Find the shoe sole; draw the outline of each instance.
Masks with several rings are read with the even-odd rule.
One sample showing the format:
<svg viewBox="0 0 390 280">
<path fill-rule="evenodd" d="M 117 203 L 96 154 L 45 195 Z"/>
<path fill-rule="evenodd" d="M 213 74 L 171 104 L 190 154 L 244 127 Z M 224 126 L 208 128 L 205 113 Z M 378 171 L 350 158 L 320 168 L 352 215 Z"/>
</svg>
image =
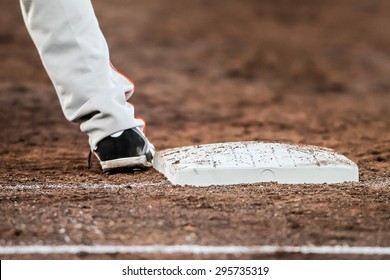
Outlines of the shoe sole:
<svg viewBox="0 0 390 280">
<path fill-rule="evenodd" d="M 152 167 L 152 164 L 148 159 L 146 155 L 142 155 L 137 157 L 123 158 L 112 160 L 106 161 L 102 161 L 100 162 L 103 172 L 106 173 L 112 174 L 113 173 L 123 173 L 134 172 L 138 170 L 144 170 L 150 167 Z"/>
</svg>

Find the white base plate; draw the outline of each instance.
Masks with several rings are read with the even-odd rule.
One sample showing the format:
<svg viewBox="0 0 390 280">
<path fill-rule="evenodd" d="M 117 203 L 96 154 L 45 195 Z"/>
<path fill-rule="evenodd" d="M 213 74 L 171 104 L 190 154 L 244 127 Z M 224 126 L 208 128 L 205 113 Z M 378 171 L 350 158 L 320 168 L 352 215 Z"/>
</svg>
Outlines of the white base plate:
<svg viewBox="0 0 390 280">
<path fill-rule="evenodd" d="M 255 142 L 229 142 L 176 148 L 160 151 L 155 154 L 153 167 L 165 175 L 172 184 L 183 185 L 203 186 L 266 182 L 275 182 L 287 184 L 334 183 L 355 182 L 359 180 L 358 168 L 356 164 L 344 156 L 336 153 L 330 149 L 308 146 L 277 143 Z"/>
</svg>

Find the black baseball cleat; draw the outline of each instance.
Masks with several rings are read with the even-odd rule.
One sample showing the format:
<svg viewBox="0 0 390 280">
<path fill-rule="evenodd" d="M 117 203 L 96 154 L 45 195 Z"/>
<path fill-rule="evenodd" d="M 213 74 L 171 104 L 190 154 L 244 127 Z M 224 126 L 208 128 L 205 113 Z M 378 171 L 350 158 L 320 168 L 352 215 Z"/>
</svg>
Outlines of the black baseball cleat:
<svg viewBox="0 0 390 280">
<path fill-rule="evenodd" d="M 115 173 L 133 172 L 139 170 L 144 170 L 147 168 L 152 166 L 152 162 L 155 150 L 154 146 L 150 143 L 141 130 L 137 127 L 122 131 L 105 138 L 99 142 L 96 149 L 91 152 L 99 159 L 103 172 L 112 174 Z"/>
</svg>

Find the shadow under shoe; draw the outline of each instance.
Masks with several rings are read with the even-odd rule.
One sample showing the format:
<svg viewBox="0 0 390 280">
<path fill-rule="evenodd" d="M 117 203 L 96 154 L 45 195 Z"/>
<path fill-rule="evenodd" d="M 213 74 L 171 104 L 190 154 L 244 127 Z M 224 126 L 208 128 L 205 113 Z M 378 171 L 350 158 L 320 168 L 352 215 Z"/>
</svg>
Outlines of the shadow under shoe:
<svg viewBox="0 0 390 280">
<path fill-rule="evenodd" d="M 103 172 L 111 174 L 116 173 L 131 173 L 151 167 L 154 153 L 154 148 L 152 144 L 151 145 L 143 133 L 138 127 L 125 130 L 121 133 L 112 135 L 103 139 L 98 143 L 97 148 L 92 152 L 98 159 L 101 165 Z"/>
</svg>

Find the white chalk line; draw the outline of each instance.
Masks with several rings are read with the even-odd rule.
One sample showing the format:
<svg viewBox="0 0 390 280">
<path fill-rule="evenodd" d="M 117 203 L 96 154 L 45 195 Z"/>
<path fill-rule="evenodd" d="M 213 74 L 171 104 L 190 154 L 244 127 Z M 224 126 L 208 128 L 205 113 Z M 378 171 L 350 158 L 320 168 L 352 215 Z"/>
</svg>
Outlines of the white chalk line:
<svg viewBox="0 0 390 280">
<path fill-rule="evenodd" d="M 107 189 L 132 188 L 156 187 L 164 185 L 169 184 L 169 182 L 136 182 L 138 183 L 118 184 L 110 184 L 86 183 L 64 184 L 39 184 L 23 185 L 1 186 L 0 184 L 0 190 L 29 190 L 52 189 L 98 189 L 102 188 Z"/>
<path fill-rule="evenodd" d="M 140 182 L 123 184 L 85 183 L 63 184 L 35 184 L 25 185 L 21 184 L 8 186 L 6 185 L 0 185 L 0 190 L 28 190 L 51 189 L 97 189 L 102 188 L 107 189 L 132 188 L 158 187 L 169 185 L 171 185 L 170 181 L 153 182 Z M 368 187 L 372 186 L 381 187 L 385 187 L 390 186 L 390 178 L 379 178 L 351 184 L 354 186 L 363 186 Z M 227 185 L 223 187 L 235 186 L 233 185 Z"/>
<path fill-rule="evenodd" d="M 220 254 L 263 254 L 286 253 L 315 254 L 322 254 L 342 255 L 346 254 L 361 255 L 390 255 L 390 247 L 361 247 L 339 246 L 250 246 L 213 246 L 191 245 L 160 245 L 138 246 L 123 246 L 101 245 L 61 245 L 57 246 L 45 245 L 33 245 L 29 246 L 0 246 L 0 255 L 42 254 L 78 254 L 82 253 L 93 254 L 133 254 L 137 253 L 146 254 L 192 254 L 197 255 Z"/>
</svg>

